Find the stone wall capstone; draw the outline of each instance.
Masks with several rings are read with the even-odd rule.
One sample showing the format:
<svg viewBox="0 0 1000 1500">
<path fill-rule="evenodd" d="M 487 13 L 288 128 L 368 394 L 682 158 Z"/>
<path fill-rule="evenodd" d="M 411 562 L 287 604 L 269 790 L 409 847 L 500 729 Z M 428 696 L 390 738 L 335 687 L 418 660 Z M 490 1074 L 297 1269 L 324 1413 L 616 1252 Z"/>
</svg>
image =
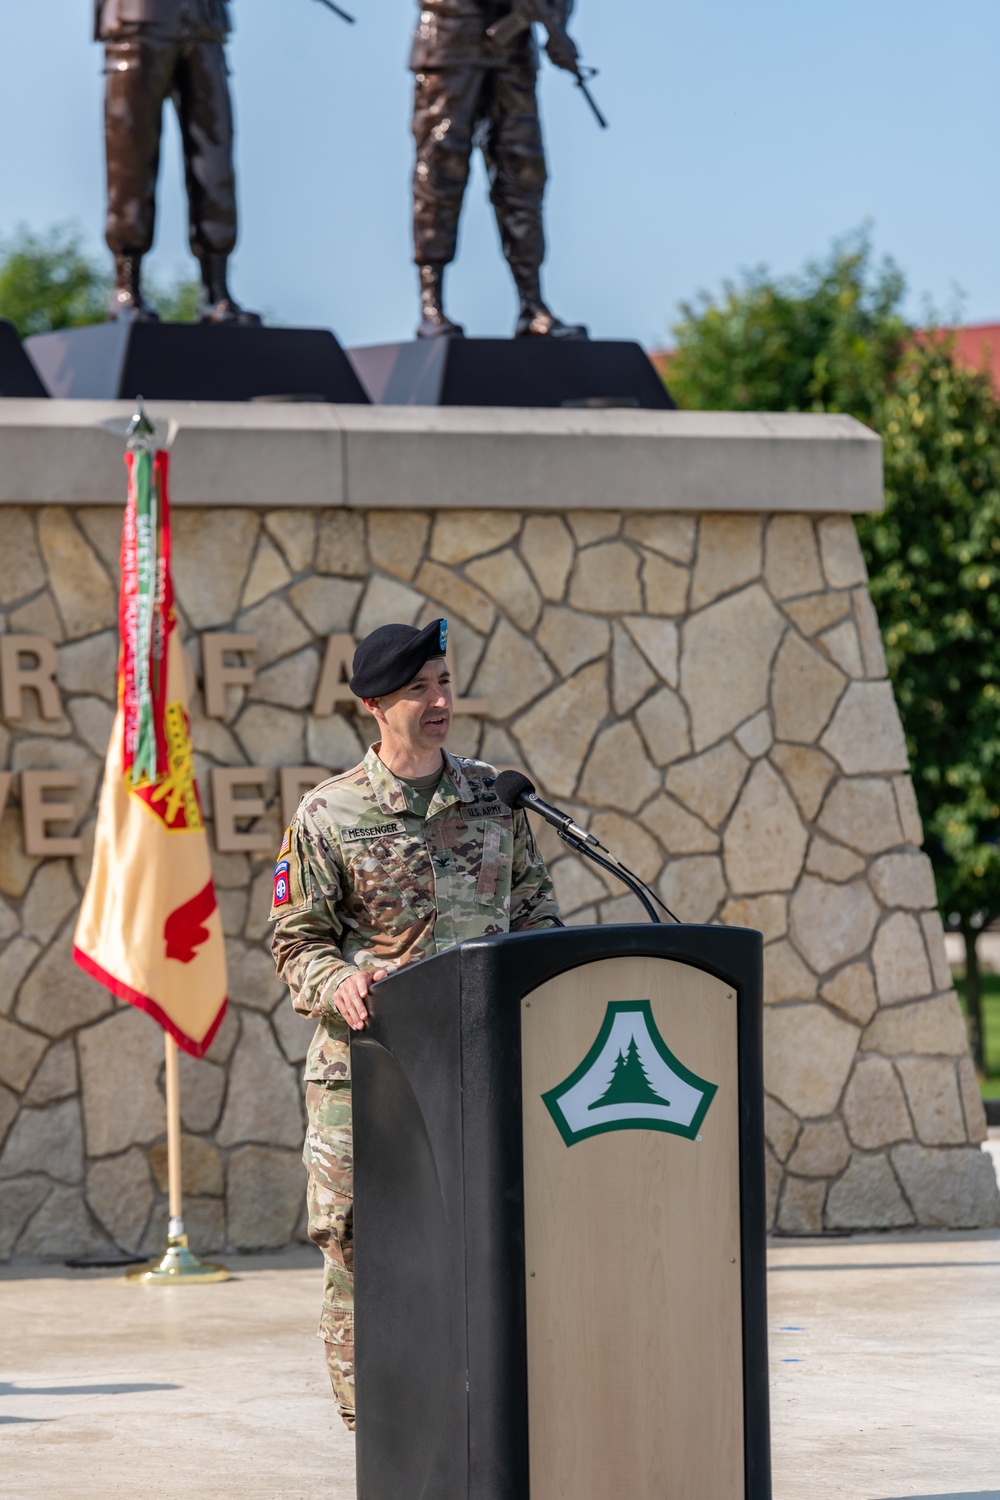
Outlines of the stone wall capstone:
<svg viewBox="0 0 1000 1500">
<path fill-rule="evenodd" d="M 605 512 L 259 510 L 229 506 L 174 511 L 174 573 L 180 621 L 196 677 L 192 724 L 199 779 L 212 829 L 212 768 L 267 766 L 260 850 L 213 853 L 230 970 L 231 1007 L 206 1060 L 182 1059 L 183 1160 L 191 1244 L 204 1251 L 278 1246 L 304 1234 L 301 1066 L 312 1027 L 293 1013 L 265 949 L 271 863 L 281 830 L 277 767 L 345 768 L 362 756 L 371 720 L 341 702 L 328 715 L 311 712 L 328 636 L 359 635 L 390 618 L 417 623 L 448 613 L 462 707 L 451 742 L 457 752 L 524 769 L 658 890 L 682 920 L 753 925 L 765 934 L 768 1221 L 782 1232 L 996 1224 L 1000 1207 L 979 1097 L 950 973 L 900 727 L 853 523 L 846 515 Z M 57 645 L 62 713 L 47 719 L 29 692 L 22 717 L 0 721 L 0 772 L 12 772 L 0 827 L 0 1257 L 160 1250 L 166 1227 L 162 1033 L 148 1017 L 115 1001 L 71 963 L 70 948 L 114 702 L 120 508 L 51 505 L 0 510 L 0 632 L 43 636 Z M 80 774 L 82 854 L 45 860 L 24 851 L 20 771 L 66 769 Z M 571 924 L 643 920 L 638 904 L 542 829 L 538 830 L 565 916 Z M 253 682 L 226 688 L 223 717 L 205 714 L 198 645 L 206 630 L 256 636 Z"/>
</svg>

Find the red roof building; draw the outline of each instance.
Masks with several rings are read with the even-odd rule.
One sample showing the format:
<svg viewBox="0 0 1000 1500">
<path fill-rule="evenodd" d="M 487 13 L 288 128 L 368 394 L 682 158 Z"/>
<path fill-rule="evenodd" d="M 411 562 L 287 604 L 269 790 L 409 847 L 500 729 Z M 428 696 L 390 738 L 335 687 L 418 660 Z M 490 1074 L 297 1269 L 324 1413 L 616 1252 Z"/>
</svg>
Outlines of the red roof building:
<svg viewBox="0 0 1000 1500">
<path fill-rule="evenodd" d="M 956 360 L 972 368 L 992 375 L 995 390 L 1000 396 L 1000 322 L 991 324 L 969 325 L 946 331 L 954 335 Z"/>
<path fill-rule="evenodd" d="M 1000 323 L 986 323 L 941 330 L 946 334 L 954 336 L 956 359 L 967 366 L 991 374 L 996 392 L 1000 397 Z M 674 350 L 661 348 L 649 351 L 649 357 L 661 378 L 669 382 L 669 369 Z"/>
</svg>

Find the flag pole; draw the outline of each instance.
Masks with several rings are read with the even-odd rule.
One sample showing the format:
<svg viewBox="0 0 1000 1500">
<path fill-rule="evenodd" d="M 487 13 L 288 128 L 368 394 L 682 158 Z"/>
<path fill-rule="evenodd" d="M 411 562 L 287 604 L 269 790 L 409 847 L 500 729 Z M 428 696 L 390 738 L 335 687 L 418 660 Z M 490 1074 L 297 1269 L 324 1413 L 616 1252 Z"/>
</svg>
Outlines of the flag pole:
<svg viewBox="0 0 1000 1500">
<path fill-rule="evenodd" d="M 131 1283 L 169 1285 L 226 1281 L 230 1276 L 228 1269 L 220 1264 L 202 1261 L 190 1251 L 183 1218 L 181 1118 L 180 1111 L 179 1048 L 173 1036 L 165 1031 L 165 1069 L 168 1165 L 168 1230 L 166 1251 L 160 1261 L 137 1267 L 127 1272 L 125 1279 Z"/>
<path fill-rule="evenodd" d="M 135 1267 L 125 1278 L 134 1284 L 171 1284 L 227 1280 L 230 1274 L 223 1266 L 202 1262 L 190 1252 L 183 1219 L 181 1126 L 178 1045 L 199 1057 L 215 1032 L 226 1004 L 224 943 L 211 876 L 210 858 L 197 789 L 170 569 L 170 534 L 166 452 L 154 449 L 156 433 L 139 396 L 127 432 L 128 495 L 123 522 L 119 614 L 120 653 L 117 688 L 118 711 L 107 755 L 94 859 L 74 936 L 73 960 L 119 998 L 146 1009 L 165 1029 L 169 1215 L 166 1250 L 159 1261 Z M 192 981 L 180 980 L 179 966 L 194 964 Z M 145 882 L 134 868 L 140 843 Z M 205 943 L 209 961 L 198 964 L 196 951 Z M 125 887 L 135 896 L 133 902 L 118 899 Z"/>
<path fill-rule="evenodd" d="M 181 1134 L 178 1049 L 176 1041 L 169 1032 L 165 1032 L 165 1073 L 167 1116 L 168 1172 L 169 1217 L 168 1226 L 168 1239 L 184 1236 L 182 1190 Z"/>
</svg>

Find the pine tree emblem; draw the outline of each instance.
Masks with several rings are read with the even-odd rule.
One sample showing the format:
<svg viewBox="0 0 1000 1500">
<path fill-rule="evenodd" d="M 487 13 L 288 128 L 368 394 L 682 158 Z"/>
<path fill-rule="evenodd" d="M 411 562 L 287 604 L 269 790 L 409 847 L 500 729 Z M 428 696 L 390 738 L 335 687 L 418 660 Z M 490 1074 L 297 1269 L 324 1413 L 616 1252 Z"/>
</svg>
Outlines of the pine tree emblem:
<svg viewBox="0 0 1000 1500">
<path fill-rule="evenodd" d="M 669 1100 L 664 1099 L 652 1089 L 641 1060 L 634 1035 L 628 1045 L 627 1056 L 619 1052 L 610 1083 L 604 1094 L 588 1106 L 589 1111 L 606 1105 L 625 1104 L 648 1104 L 669 1106 Z"/>
<path fill-rule="evenodd" d="M 698 1076 L 677 1059 L 659 1033 L 649 1000 L 609 1002 L 598 1036 L 580 1065 L 562 1082 L 541 1097 L 568 1147 L 595 1134 L 624 1129 L 653 1129 L 696 1139 L 718 1087 Z"/>
</svg>

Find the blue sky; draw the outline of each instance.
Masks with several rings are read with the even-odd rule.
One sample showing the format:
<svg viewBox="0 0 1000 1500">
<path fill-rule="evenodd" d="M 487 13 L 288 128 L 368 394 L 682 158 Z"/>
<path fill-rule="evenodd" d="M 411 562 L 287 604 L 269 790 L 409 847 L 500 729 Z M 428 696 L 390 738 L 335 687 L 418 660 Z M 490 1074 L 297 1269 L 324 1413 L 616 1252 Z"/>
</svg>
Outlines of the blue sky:
<svg viewBox="0 0 1000 1500">
<path fill-rule="evenodd" d="M 602 69 L 593 87 L 612 127 L 600 132 L 569 79 L 546 65 L 540 86 L 550 169 L 546 290 L 560 316 L 588 322 L 595 335 L 664 343 L 679 301 L 751 265 L 789 271 L 868 218 L 878 247 L 896 256 L 907 276 L 915 316 L 927 298 L 949 315 L 961 290 L 964 321 L 1000 320 L 1000 101 L 995 81 L 1000 47 L 1000 8 L 994 0 L 843 0 L 833 6 L 812 0 L 579 0 L 573 28 L 586 59 Z M 230 48 L 238 123 L 241 229 L 233 280 L 239 297 L 279 322 L 332 326 L 349 346 L 410 337 L 415 320 L 415 287 L 409 236 L 410 81 L 405 69 L 415 0 L 343 0 L 360 24 L 346 27 L 314 0 L 234 0 L 237 29 Z M 90 0 L 6 1 L 0 23 L 0 232 L 76 219 L 94 249 L 102 247 L 103 190 L 100 49 L 89 41 Z M 479 167 L 467 195 L 459 257 L 449 279 L 449 307 L 473 334 L 503 336 L 513 327 L 514 301 Z M 188 268 L 178 140 L 172 121 L 167 132 L 153 268 L 163 278 Z"/>
</svg>

